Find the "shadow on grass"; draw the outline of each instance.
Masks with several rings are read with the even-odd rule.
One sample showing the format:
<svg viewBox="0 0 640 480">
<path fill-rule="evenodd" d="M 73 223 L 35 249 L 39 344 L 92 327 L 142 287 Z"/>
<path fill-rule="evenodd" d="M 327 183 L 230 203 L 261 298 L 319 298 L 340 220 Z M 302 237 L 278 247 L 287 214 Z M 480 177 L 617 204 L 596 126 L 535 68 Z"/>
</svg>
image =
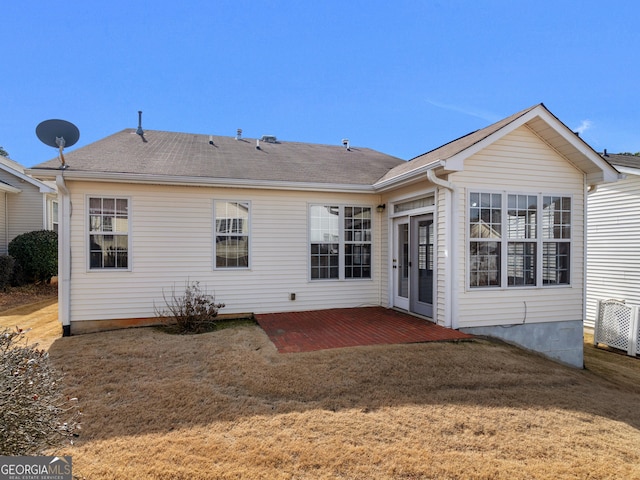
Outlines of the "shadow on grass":
<svg viewBox="0 0 640 480">
<path fill-rule="evenodd" d="M 14 316 L 19 315 L 24 316 L 32 314 L 39 310 L 52 305 L 58 302 L 58 297 L 49 297 L 41 300 L 18 306 L 3 310 L 0 311 L 0 317 L 5 316 Z"/>
<path fill-rule="evenodd" d="M 398 406 L 464 405 L 494 408 L 555 410 L 606 417 L 640 429 L 640 411 L 637 407 L 639 388 L 621 388 L 590 370 L 573 369 L 505 344 L 483 340 L 455 343 L 435 343 L 357 347 L 284 355 L 278 353 L 263 331 L 258 326 L 244 326 L 198 335 L 169 335 L 153 328 L 141 328 L 62 338 L 55 341 L 50 350 L 52 361 L 66 376 L 64 381 L 69 394 L 78 398 L 84 414 L 84 440 L 168 432 L 176 429 L 259 416 L 268 416 L 314 410 L 337 412 L 349 410 L 362 413 Z"/>
</svg>

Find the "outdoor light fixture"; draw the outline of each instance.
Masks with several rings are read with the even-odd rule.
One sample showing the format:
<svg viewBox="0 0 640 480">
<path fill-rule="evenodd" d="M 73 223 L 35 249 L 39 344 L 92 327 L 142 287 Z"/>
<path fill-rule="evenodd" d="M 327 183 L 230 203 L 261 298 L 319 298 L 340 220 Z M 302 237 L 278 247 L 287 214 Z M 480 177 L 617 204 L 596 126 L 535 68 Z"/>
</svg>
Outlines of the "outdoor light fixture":
<svg viewBox="0 0 640 480">
<path fill-rule="evenodd" d="M 385 211 L 386 207 L 386 204 L 381 204 L 376 207 L 377 212 L 381 213 Z"/>
</svg>

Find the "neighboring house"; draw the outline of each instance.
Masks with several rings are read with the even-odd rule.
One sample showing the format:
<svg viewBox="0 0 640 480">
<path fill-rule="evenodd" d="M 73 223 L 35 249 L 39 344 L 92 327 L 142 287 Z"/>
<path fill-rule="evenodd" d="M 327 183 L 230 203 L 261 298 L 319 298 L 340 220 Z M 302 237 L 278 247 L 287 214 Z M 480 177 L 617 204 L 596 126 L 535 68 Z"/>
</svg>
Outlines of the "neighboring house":
<svg viewBox="0 0 640 480">
<path fill-rule="evenodd" d="M 163 306 L 163 291 L 180 290 L 187 281 L 201 281 L 226 305 L 224 313 L 260 313 L 380 305 L 423 315 L 446 327 L 498 337 L 582 368 L 582 334 L 585 298 L 585 221 L 587 188 L 617 179 L 617 172 L 540 103 L 407 162 L 364 148 L 279 142 L 270 136 L 261 141 L 147 130 L 141 137 L 131 128 L 66 154 L 66 170 L 53 160 L 34 167 L 31 173 L 42 180 L 56 180 L 60 197 L 60 317 L 65 335 L 154 322 L 155 306 Z"/>
<path fill-rule="evenodd" d="M 584 325 L 594 327 L 598 300 L 617 299 L 635 305 L 640 305 L 640 157 L 632 155 L 606 154 L 602 156 L 624 175 L 623 179 L 613 184 L 600 186 L 588 194 L 589 221 L 588 226 L 587 287 L 587 312 Z"/>
<path fill-rule="evenodd" d="M 12 239 L 21 234 L 32 231 L 46 229 L 57 230 L 57 195 L 55 185 L 37 180 L 26 174 L 24 168 L 16 162 L 8 158 L 0 156 L 0 254 L 7 254 L 8 245 Z"/>
</svg>

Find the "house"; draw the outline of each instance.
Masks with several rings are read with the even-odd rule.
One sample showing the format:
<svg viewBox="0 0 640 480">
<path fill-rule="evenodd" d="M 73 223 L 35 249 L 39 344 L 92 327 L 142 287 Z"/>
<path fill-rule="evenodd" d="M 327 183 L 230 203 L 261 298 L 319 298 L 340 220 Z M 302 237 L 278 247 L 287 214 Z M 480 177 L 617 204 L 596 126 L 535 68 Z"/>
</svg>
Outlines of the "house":
<svg viewBox="0 0 640 480">
<path fill-rule="evenodd" d="M 216 300 L 226 303 L 225 313 L 260 313 L 378 305 L 414 312 L 447 327 L 500 338 L 582 368 L 582 334 L 585 298 L 585 222 L 587 189 L 617 179 L 617 172 L 541 103 L 406 162 L 369 149 L 342 145 L 319 145 L 279 141 L 274 136 L 252 139 L 152 131 L 125 130 L 67 154 L 65 170 L 55 159 L 33 168 L 33 176 L 57 183 L 60 199 L 60 316 L 65 335 L 154 322 L 154 306 L 163 305 L 163 293 L 195 279 L 215 292 Z"/>
<path fill-rule="evenodd" d="M 0 254 L 6 255 L 8 251 L 8 244 L 17 236 L 27 232 L 46 229 L 57 231 L 58 225 L 57 194 L 55 185 L 38 180 L 26 174 L 24 168 L 18 163 L 8 158 L 0 156 Z"/>
<path fill-rule="evenodd" d="M 633 305 L 640 305 L 640 244 L 637 237 L 640 232 L 640 157 L 632 155 L 610 154 L 604 153 L 603 157 L 619 171 L 625 178 L 613 184 L 600 186 L 588 194 L 589 220 L 588 224 L 587 293 L 585 326 L 593 328 L 596 317 L 598 300 L 619 299 Z"/>
</svg>

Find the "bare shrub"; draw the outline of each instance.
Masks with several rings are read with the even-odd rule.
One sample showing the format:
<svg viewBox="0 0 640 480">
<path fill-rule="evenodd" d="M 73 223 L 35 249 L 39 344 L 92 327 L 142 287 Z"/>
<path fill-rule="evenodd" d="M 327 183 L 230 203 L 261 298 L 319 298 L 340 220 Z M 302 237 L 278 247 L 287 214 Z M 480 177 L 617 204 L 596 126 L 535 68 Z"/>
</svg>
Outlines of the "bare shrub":
<svg viewBox="0 0 640 480">
<path fill-rule="evenodd" d="M 201 287 L 199 281 L 186 281 L 184 293 L 178 294 L 174 285 L 168 295 L 163 289 L 164 308 L 155 307 L 156 315 L 162 319 L 166 325 L 176 329 L 180 333 L 201 333 L 215 328 L 215 322 L 219 309 L 224 307 L 224 303 L 216 303 L 214 295 L 208 293 L 206 287 Z"/>
<path fill-rule="evenodd" d="M 69 399 L 61 393 L 59 384 L 61 377 L 50 364 L 48 352 L 36 348 L 38 344 L 28 345 L 21 331 L 4 329 L 0 334 L 0 354 L 2 358 L 0 365 L 0 455 L 27 455 L 40 453 L 45 447 L 57 444 L 62 437 L 72 437 L 80 428 L 78 420 L 80 413 L 76 399 Z"/>
</svg>

